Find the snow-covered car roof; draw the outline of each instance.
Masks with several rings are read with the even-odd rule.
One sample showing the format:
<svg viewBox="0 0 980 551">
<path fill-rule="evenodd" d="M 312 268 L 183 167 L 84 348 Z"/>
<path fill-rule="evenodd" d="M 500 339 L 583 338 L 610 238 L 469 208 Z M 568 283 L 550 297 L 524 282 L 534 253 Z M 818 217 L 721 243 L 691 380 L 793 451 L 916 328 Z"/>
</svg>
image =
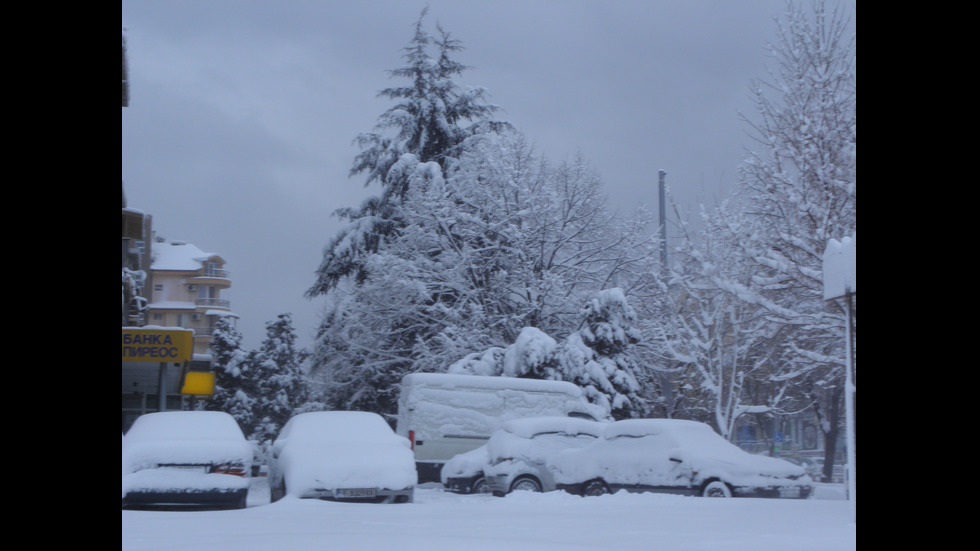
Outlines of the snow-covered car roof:
<svg viewBox="0 0 980 551">
<path fill-rule="evenodd" d="M 303 413 L 295 416 L 289 420 L 277 440 L 298 438 L 307 441 L 325 442 L 338 440 L 348 442 L 352 441 L 363 442 L 378 442 L 385 443 L 396 442 L 400 440 L 380 415 L 371 412 L 349 411 L 323 411 Z"/>
<path fill-rule="evenodd" d="M 603 439 L 610 440 L 621 437 L 638 437 L 658 435 L 668 436 L 676 443 L 678 455 L 704 455 L 719 459 L 726 458 L 745 460 L 751 455 L 724 439 L 707 424 L 695 421 L 672 419 L 631 419 L 612 423 L 606 426 L 603 432 Z"/>
<path fill-rule="evenodd" d="M 148 413 L 138 417 L 124 437 L 122 447 L 123 472 L 129 472 L 163 463 L 202 463 L 231 462 L 251 464 L 253 453 L 236 420 L 227 413 L 212 411 L 172 411 Z"/>
<path fill-rule="evenodd" d="M 502 426 L 502 430 L 509 432 L 523 438 L 531 438 L 537 435 L 546 433 L 585 434 L 597 437 L 601 435 L 606 424 L 581 418 L 554 416 L 515 419 L 508 421 Z"/>
<path fill-rule="evenodd" d="M 227 413 L 214 411 L 166 411 L 145 414 L 138 417 L 124 437 L 130 443 L 145 440 L 175 440 L 244 439 L 244 436 L 236 420 Z"/>
</svg>

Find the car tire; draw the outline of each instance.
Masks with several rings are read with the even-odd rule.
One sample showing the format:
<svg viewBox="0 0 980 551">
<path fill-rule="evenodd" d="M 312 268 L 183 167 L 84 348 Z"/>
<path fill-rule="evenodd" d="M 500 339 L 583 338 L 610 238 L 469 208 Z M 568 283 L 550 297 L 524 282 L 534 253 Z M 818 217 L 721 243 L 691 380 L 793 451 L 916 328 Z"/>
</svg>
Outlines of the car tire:
<svg viewBox="0 0 980 551">
<path fill-rule="evenodd" d="M 484 477 L 481 476 L 474 481 L 470 488 L 470 494 L 485 494 L 490 493 L 490 489 Z"/>
<path fill-rule="evenodd" d="M 523 476 L 516 479 L 511 485 L 510 492 L 520 490 L 536 492 L 542 492 L 541 484 L 534 478 L 529 476 Z"/>
<path fill-rule="evenodd" d="M 608 486 L 601 480 L 596 479 L 585 483 L 582 488 L 582 496 L 597 496 L 611 493 L 610 492 Z"/>
<path fill-rule="evenodd" d="M 724 482 L 717 480 L 711 480 L 703 488 L 701 493 L 702 497 L 718 497 L 727 498 L 732 497 L 732 492 L 730 487 Z"/>
<path fill-rule="evenodd" d="M 281 480 L 279 484 L 274 487 L 270 489 L 270 502 L 276 502 L 282 499 L 286 494 L 286 490 L 285 481 Z"/>
</svg>

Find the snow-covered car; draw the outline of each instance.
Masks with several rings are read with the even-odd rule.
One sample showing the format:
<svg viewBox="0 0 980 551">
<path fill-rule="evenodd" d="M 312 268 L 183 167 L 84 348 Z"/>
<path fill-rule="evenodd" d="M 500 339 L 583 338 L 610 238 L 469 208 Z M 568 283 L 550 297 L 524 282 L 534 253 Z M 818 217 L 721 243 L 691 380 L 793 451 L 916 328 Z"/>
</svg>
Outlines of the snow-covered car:
<svg viewBox="0 0 980 551">
<path fill-rule="evenodd" d="M 440 472 L 441 481 L 446 490 L 456 493 L 464 494 L 477 493 L 491 493 L 484 474 L 484 470 L 488 463 L 487 445 L 485 444 L 477 448 L 454 456 L 445 462 Z"/>
<path fill-rule="evenodd" d="M 240 509 L 246 506 L 253 452 L 235 419 L 226 413 L 210 411 L 165 411 L 145 414 L 137 418 L 122 440 L 122 473 L 123 507 L 155 505 L 196 505 Z"/>
<path fill-rule="evenodd" d="M 315 498 L 328 500 L 397 503 L 413 502 L 417 477 L 414 458 L 408 440 L 395 434 L 380 415 L 368 412 L 346 411 L 325 411 L 298 414 L 289 420 L 273 443 L 268 475 L 271 501 L 277 501 L 288 495 L 304 498 Z"/>
<path fill-rule="evenodd" d="M 582 448 L 596 441 L 601 435 L 606 423 L 568 417 L 541 417 L 510 421 L 488 441 L 487 448 L 488 464 L 483 471 L 491 493 L 501 496 L 516 490 L 543 492 L 556 490 L 554 479 L 549 469 L 545 466 L 548 458 L 562 450 Z"/>
<path fill-rule="evenodd" d="M 711 497 L 766 497 L 807 498 L 812 488 L 812 481 L 803 468 L 778 458 L 753 455 L 728 442 L 705 424 L 693 421 L 668 419 L 630 419 L 611 423 L 605 427 L 601 438 L 584 448 L 563 450 L 550 457 L 547 466 L 554 477 L 557 488 L 579 495 L 589 496 L 615 492 L 624 489 L 631 492 L 660 492 Z"/>
<path fill-rule="evenodd" d="M 555 489 L 550 473 L 543 467 L 545 458 L 559 450 L 574 447 L 582 447 L 598 438 L 605 424 L 581 418 L 557 416 L 542 416 L 506 421 L 499 430 L 495 431 L 486 444 L 474 450 L 456 455 L 444 464 L 441 475 L 443 485 L 450 491 L 458 493 L 493 493 L 501 497 L 513 490 L 550 491 Z"/>
</svg>

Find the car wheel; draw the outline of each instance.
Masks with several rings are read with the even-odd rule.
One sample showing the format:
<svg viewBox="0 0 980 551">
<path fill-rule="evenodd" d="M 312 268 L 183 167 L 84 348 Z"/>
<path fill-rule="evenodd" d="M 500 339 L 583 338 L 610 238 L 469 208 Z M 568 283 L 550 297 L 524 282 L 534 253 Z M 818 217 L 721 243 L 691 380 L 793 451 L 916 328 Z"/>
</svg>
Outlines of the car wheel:
<svg viewBox="0 0 980 551">
<path fill-rule="evenodd" d="M 541 492 L 542 488 L 539 482 L 532 477 L 524 476 L 525 477 L 520 477 L 513 482 L 510 489 L 511 492 L 520 490 L 536 492 Z"/>
<path fill-rule="evenodd" d="M 481 476 L 476 480 L 473 483 L 470 489 L 470 494 L 483 494 L 490 493 L 490 489 L 484 477 Z"/>
<path fill-rule="evenodd" d="M 582 492 L 582 496 L 597 496 L 610 493 L 607 485 L 602 480 L 592 480 L 583 485 Z"/>
<path fill-rule="evenodd" d="M 286 494 L 286 488 L 284 478 L 277 486 L 273 487 L 270 491 L 270 501 L 275 502 L 281 500 Z"/>
<path fill-rule="evenodd" d="M 732 497 L 731 488 L 725 483 L 714 479 L 704 486 L 701 496 L 706 497 Z"/>
</svg>

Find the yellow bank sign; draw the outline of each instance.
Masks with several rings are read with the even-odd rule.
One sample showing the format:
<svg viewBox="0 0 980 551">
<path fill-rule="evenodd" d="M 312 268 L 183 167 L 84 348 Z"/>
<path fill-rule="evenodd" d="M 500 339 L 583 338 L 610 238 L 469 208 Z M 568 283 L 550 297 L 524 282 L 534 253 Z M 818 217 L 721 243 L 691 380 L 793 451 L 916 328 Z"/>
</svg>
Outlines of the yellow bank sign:
<svg viewBox="0 0 980 551">
<path fill-rule="evenodd" d="M 193 353 L 193 330 L 171 329 L 122 328 L 122 362 L 183 362 L 190 361 Z"/>
</svg>

